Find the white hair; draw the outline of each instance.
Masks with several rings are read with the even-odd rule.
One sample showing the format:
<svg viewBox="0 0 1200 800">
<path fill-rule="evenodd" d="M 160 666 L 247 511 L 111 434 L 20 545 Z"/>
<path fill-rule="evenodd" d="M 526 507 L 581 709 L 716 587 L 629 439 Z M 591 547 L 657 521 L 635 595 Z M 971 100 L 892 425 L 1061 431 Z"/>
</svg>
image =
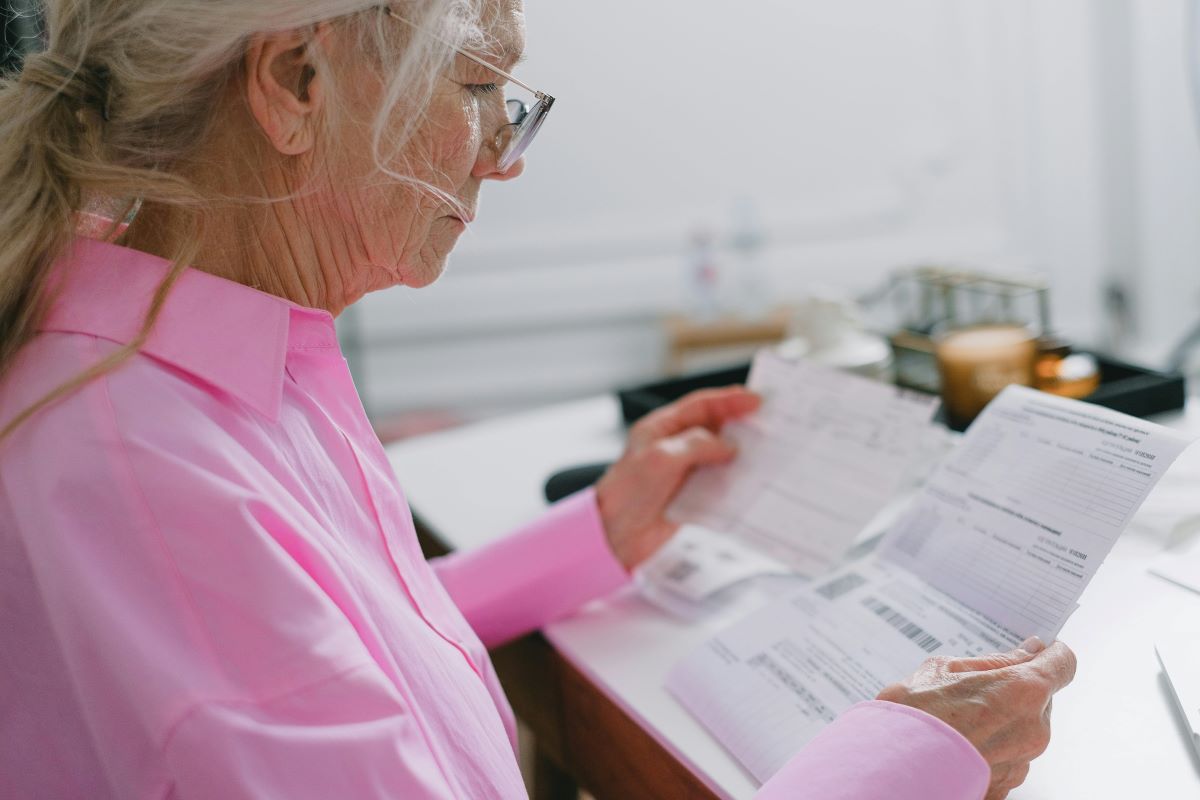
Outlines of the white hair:
<svg viewBox="0 0 1200 800">
<path fill-rule="evenodd" d="M 208 196 L 178 169 L 206 138 L 231 80 L 237 78 L 249 40 L 259 34 L 312 28 L 323 21 L 341 20 L 356 38 L 356 51 L 377 61 L 380 74 L 389 77 L 372 129 L 375 162 L 382 175 L 443 195 L 435 187 L 386 167 L 423 119 L 436 78 L 452 59 L 456 47 L 489 50 L 482 23 L 484 0 L 406 0 L 388 4 L 411 25 L 390 20 L 380 4 L 354 0 L 47 0 L 47 49 L 27 57 L 21 74 L 0 82 L 0 207 L 0 379 L 18 350 L 31 338 L 47 305 L 47 275 L 50 265 L 75 234 L 78 217 L 91 197 L 114 198 L 126 203 L 142 200 L 176 209 L 191 221 L 191 232 L 173 256 L 174 267 L 156 295 L 139 337 L 0 429 L 0 440 L 41 407 L 122 363 L 142 346 L 171 287 L 199 248 L 198 220 L 207 207 L 230 199 Z"/>
</svg>

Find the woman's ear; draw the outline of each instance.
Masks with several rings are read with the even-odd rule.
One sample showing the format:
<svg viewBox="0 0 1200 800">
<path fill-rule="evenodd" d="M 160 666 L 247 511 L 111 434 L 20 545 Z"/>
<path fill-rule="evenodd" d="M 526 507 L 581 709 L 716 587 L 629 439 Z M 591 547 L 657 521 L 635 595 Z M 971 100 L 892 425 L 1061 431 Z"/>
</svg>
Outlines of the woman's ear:
<svg viewBox="0 0 1200 800">
<path fill-rule="evenodd" d="M 325 109 L 330 78 L 324 65 L 330 56 L 331 26 L 322 22 L 314 31 L 295 31 L 257 36 L 251 42 L 244 58 L 245 92 L 251 113 L 270 143 L 283 155 L 300 155 L 314 149 L 318 127 L 317 122 Z M 324 59 L 315 58 L 319 53 Z"/>
</svg>

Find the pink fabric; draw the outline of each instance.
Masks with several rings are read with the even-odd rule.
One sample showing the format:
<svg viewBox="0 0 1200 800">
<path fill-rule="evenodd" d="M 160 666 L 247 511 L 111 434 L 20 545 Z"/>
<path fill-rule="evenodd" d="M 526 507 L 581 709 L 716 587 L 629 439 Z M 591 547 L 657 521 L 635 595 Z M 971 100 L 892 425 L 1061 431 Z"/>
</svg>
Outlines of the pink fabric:
<svg viewBox="0 0 1200 800">
<path fill-rule="evenodd" d="M 511 639 L 532 629 L 531 620 L 547 621 L 567 615 L 586 602 L 608 593 L 628 580 L 628 574 L 612 554 L 607 543 L 592 491 L 588 490 L 560 502 L 525 530 L 508 536 L 479 551 L 455 554 L 431 562 L 436 573 L 478 636 L 489 646 Z M 496 574 L 521 574 L 521 581 L 496 580 Z M 581 569 L 581 565 L 591 565 L 592 569 Z"/>
<path fill-rule="evenodd" d="M 484 648 L 542 625 L 625 582 L 627 576 L 608 550 L 591 493 L 578 494 L 508 540 L 428 566 L 419 552 L 409 510 L 354 390 L 329 316 L 193 270 L 174 289 L 150 341 L 130 363 L 36 416 L 0 448 L 0 798 L 509 798 L 525 796 L 514 756 L 514 722 Z M 41 332 L 19 355 L 0 387 L 0 424 L 131 338 L 167 265 L 159 259 L 116 246 L 81 239 L 55 268 L 63 287 Z M 881 782 L 857 783 L 843 765 L 862 758 L 881 776 L 920 762 L 931 777 L 977 766 L 946 731 L 907 713 L 878 713 L 869 720 L 853 712 L 786 769 L 798 788 L 819 781 L 829 763 L 857 798 L 879 797 Z"/>
<path fill-rule="evenodd" d="M 879 701 L 856 704 L 825 729 L 761 788 L 756 800 L 931 800 L 980 800 L 988 788 L 990 770 L 982 757 L 966 739 L 937 718 L 910 707 Z"/>
</svg>

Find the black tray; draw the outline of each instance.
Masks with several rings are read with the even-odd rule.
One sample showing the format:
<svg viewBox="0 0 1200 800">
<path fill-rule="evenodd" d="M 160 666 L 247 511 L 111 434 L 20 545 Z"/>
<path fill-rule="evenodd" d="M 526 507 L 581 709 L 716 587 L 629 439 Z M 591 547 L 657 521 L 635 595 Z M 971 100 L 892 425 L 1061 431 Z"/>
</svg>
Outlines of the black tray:
<svg viewBox="0 0 1200 800">
<path fill-rule="evenodd" d="M 1100 366 L 1101 382 L 1097 390 L 1083 400 L 1131 415 L 1144 418 L 1158 414 L 1182 409 L 1186 403 L 1186 380 L 1180 372 L 1160 372 L 1127 363 L 1098 354 L 1093 354 Z"/>
<path fill-rule="evenodd" d="M 619 390 L 617 394 L 625 424 L 629 425 L 651 411 L 676 400 L 697 389 L 727 386 L 735 384 L 744 384 L 749 374 L 750 363 L 714 371 L 696 373 Z"/>
<path fill-rule="evenodd" d="M 1101 380 L 1099 388 L 1083 400 L 1141 418 L 1184 408 L 1186 400 L 1185 378 L 1179 373 L 1159 372 L 1093 353 L 1100 366 Z M 617 392 L 625 424 L 630 424 L 654 409 L 667 404 L 697 389 L 743 383 L 748 376 L 749 364 L 714 371 L 698 373 L 623 389 Z"/>
</svg>

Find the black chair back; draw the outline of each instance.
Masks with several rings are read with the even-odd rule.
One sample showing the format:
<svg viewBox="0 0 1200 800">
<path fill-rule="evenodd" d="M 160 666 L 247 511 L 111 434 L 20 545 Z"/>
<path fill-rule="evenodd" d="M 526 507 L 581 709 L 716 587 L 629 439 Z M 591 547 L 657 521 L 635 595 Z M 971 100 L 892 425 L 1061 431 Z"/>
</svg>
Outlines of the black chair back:
<svg viewBox="0 0 1200 800">
<path fill-rule="evenodd" d="M 0 74 L 5 74 L 18 69 L 25 54 L 42 47 L 42 27 L 41 4 L 36 0 L 0 0 Z"/>
</svg>

